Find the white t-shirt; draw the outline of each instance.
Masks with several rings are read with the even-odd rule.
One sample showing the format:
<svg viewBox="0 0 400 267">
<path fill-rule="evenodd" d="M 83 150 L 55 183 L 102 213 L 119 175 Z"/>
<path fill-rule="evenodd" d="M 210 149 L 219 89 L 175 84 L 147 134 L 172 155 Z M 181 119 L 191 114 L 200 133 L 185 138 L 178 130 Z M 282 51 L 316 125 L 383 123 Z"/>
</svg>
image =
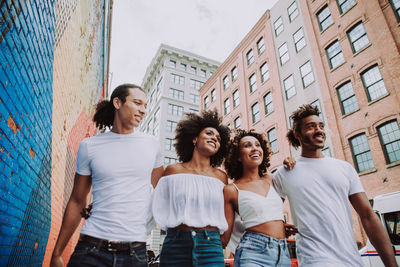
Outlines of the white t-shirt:
<svg viewBox="0 0 400 267">
<path fill-rule="evenodd" d="M 77 173 L 81 175 L 92 175 L 93 204 L 92 213 L 83 226 L 81 233 L 107 240 L 122 241 L 146 241 L 146 224 L 151 215 L 150 204 L 151 175 L 153 168 L 158 168 L 163 164 L 158 141 L 154 137 L 135 131 L 130 134 L 117 134 L 112 132 L 102 133 L 90 138 L 84 139 L 80 144 L 77 157 Z"/>
<path fill-rule="evenodd" d="M 352 228 L 352 219 L 349 200 L 350 195 L 364 191 L 357 173 L 348 162 L 328 157 L 320 158 L 309 158 L 299 157 L 293 170 L 288 171 L 281 167 L 276 172 L 273 179 L 276 190 L 283 198 L 288 197 L 294 223 L 297 227 L 299 232 L 296 237 L 297 255 L 300 266 L 323 266 L 346 267 L 363 266 L 357 247 Z"/>
</svg>

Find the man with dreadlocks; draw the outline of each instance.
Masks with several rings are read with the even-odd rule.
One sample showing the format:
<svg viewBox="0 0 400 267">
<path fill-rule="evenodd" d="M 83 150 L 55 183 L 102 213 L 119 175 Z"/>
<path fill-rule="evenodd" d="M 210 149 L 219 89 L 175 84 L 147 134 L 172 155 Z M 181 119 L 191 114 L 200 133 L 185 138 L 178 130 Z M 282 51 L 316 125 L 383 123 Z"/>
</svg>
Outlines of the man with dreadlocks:
<svg viewBox="0 0 400 267">
<path fill-rule="evenodd" d="M 349 201 L 360 217 L 362 224 L 371 242 L 377 250 L 385 266 L 397 266 L 392 247 L 388 236 L 377 216 L 373 212 L 356 171 L 348 162 L 329 157 L 325 157 L 322 152 L 326 137 L 324 124 L 319 117 L 320 112 L 316 106 L 304 105 L 292 113 L 293 125 L 287 134 L 288 142 L 296 148 L 301 147 L 301 155 L 297 160 L 295 167 L 290 171 L 280 167 L 275 174 L 273 180 L 276 189 L 282 198 L 288 197 L 290 204 L 294 223 L 297 227 L 299 232 L 296 237 L 297 245 L 297 255 L 300 266 L 315 267 L 319 266 L 332 267 L 344 266 L 348 267 L 363 266 L 354 237 L 351 213 Z"/>
</svg>

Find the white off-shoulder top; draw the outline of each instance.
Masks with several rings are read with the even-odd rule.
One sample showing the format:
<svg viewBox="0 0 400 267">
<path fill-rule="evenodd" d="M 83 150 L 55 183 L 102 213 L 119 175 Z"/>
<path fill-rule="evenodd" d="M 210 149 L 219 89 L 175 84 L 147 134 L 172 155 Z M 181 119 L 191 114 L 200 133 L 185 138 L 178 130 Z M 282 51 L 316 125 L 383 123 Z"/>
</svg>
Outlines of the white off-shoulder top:
<svg viewBox="0 0 400 267">
<path fill-rule="evenodd" d="M 221 234 L 227 230 L 228 226 L 224 212 L 224 202 L 223 189 L 225 185 L 222 181 L 217 178 L 202 175 L 187 173 L 180 173 L 162 177 L 159 181 L 153 193 L 153 201 L 152 206 L 153 216 L 156 222 L 161 229 L 173 228 L 181 224 L 197 228 L 209 226 L 217 227 Z"/>
</svg>

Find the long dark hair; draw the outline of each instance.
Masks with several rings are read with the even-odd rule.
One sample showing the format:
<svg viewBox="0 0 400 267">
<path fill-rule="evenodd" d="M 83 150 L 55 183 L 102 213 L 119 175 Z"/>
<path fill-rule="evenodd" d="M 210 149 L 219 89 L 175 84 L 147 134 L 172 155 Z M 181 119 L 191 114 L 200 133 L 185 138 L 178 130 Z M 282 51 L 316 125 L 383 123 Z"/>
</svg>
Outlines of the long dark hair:
<svg viewBox="0 0 400 267">
<path fill-rule="evenodd" d="M 211 110 L 207 111 L 203 111 L 200 115 L 193 113 L 187 113 L 185 119 L 180 121 L 177 126 L 176 130 L 175 145 L 176 152 L 180 161 L 182 162 L 186 162 L 190 161 L 193 155 L 194 148 L 193 139 L 199 135 L 202 130 L 208 127 L 211 127 L 217 130 L 219 134 L 221 139 L 220 143 L 220 147 L 217 153 L 210 158 L 210 164 L 214 167 L 218 167 L 222 162 L 226 154 L 227 150 L 227 145 L 229 141 L 230 137 L 230 131 L 228 127 L 222 124 L 222 118 L 218 114 L 216 110 Z"/>
<path fill-rule="evenodd" d="M 139 86 L 132 84 L 127 83 L 117 86 L 111 94 L 110 100 L 103 100 L 99 102 L 96 106 L 95 113 L 93 117 L 93 121 L 95 122 L 97 127 L 101 130 L 105 130 L 106 126 L 110 128 L 113 125 L 115 113 L 115 108 L 113 104 L 113 99 L 117 97 L 119 99 L 125 104 L 126 98 L 129 94 L 129 89 L 133 89 L 135 88 L 145 91 Z"/>
</svg>

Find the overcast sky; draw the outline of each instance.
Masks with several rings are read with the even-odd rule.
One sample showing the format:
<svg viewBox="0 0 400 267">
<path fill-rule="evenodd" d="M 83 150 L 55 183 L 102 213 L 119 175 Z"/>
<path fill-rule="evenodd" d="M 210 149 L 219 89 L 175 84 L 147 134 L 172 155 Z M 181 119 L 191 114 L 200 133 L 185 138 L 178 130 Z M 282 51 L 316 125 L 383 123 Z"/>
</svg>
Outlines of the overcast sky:
<svg viewBox="0 0 400 267">
<path fill-rule="evenodd" d="M 134 83 L 140 85 L 146 70 L 161 43 L 176 47 L 218 61 L 222 63 L 261 17 L 265 11 L 273 6 L 278 0 L 114 0 L 112 24 L 110 64 L 111 91 L 121 83 Z"/>
</svg>

